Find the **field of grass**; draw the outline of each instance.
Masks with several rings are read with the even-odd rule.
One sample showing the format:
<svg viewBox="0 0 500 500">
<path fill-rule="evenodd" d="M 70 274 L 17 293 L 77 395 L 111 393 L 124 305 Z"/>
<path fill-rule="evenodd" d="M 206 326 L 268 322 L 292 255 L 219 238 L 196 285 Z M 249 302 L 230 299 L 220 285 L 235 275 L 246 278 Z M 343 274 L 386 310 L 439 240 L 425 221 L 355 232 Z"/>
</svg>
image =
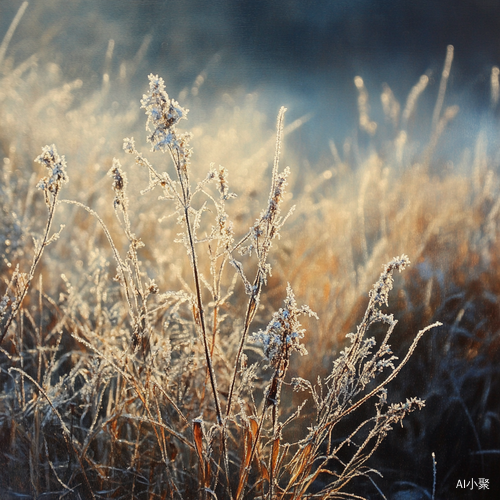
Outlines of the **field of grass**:
<svg viewBox="0 0 500 500">
<path fill-rule="evenodd" d="M 140 89 L 132 88 L 130 67 L 141 67 L 141 53 L 112 73 L 114 42 L 108 44 L 101 83 L 68 77 L 50 57 L 34 55 L 20 61 L 9 55 L 9 37 L 24 13 L 20 11 L 0 46 L 0 259 L 0 498 L 275 499 L 338 498 L 405 499 L 491 498 L 500 488 L 496 472 L 500 464 L 500 326 L 499 151 L 486 132 L 477 134 L 474 150 L 453 145 L 460 162 L 445 159 L 442 145 L 461 110 L 446 104 L 446 85 L 454 50 L 449 46 L 434 113 L 422 118 L 428 130 L 425 143 L 416 142 L 416 117 L 430 79 L 424 75 L 401 104 L 386 84 L 380 99 L 385 116 L 375 121 L 368 107 L 376 94 L 357 76 L 352 83 L 358 99 L 359 128 L 340 145 L 330 141 L 331 156 L 308 166 L 305 159 L 286 154 L 287 146 L 314 117 L 306 116 L 288 123 L 286 109 L 277 107 L 277 129 L 270 129 L 257 94 L 228 93 L 204 115 L 194 108 L 203 104 L 202 78 L 173 98 L 161 75 L 144 73 Z M 491 121 L 498 102 L 498 68 L 491 69 Z M 489 479 L 489 491 L 457 489 L 458 481 L 477 481 Z"/>
</svg>

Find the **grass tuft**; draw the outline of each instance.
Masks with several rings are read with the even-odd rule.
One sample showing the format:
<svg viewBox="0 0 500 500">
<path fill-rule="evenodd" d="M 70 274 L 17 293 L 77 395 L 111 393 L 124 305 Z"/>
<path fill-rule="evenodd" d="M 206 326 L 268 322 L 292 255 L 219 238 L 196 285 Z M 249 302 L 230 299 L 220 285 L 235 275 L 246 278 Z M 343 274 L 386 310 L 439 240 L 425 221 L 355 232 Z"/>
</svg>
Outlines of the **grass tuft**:
<svg viewBox="0 0 500 500">
<path fill-rule="evenodd" d="M 500 420 L 495 395 L 499 387 L 498 228 L 500 182 L 483 135 L 462 171 L 437 172 L 436 151 L 458 107 L 443 107 L 454 50 L 449 46 L 427 144 L 419 149 L 411 140 L 411 122 L 430 79 L 422 76 L 402 107 L 386 84 L 381 97 L 386 127 L 369 115 L 368 91 L 362 78 L 357 77 L 360 138 L 348 138 L 341 153 L 332 141 L 328 168 L 300 175 L 281 165 L 286 136 L 305 122 L 308 116 L 285 127 L 285 108 L 280 108 L 273 140 L 258 130 L 264 119 L 249 105 L 196 125 L 192 133 L 180 131 L 189 111 L 167 94 L 163 78 L 152 74 L 139 106 L 110 101 L 112 82 L 109 73 L 98 93 L 74 100 L 83 82 L 63 83 L 56 67 L 38 68 L 34 57 L 15 67 L 4 64 L 8 42 L 26 7 L 24 2 L 0 48 L 0 66 L 1 166 L 0 277 L 0 492 L 3 498 L 55 496 L 62 498 L 228 499 L 389 498 L 420 492 L 430 498 L 449 498 L 458 477 L 474 474 L 493 478 Z M 141 108 L 146 112 L 146 137 L 131 136 Z M 234 169 L 202 163 L 220 157 L 225 146 Z M 248 158 L 237 156 L 255 138 L 259 144 L 257 152 Z M 27 116 L 31 140 L 13 114 Z M 49 172 L 39 182 L 33 159 Z M 497 81 L 492 77 L 492 102 L 497 103 Z M 236 130 L 247 120 L 253 125 L 239 136 Z M 114 46 L 110 42 L 106 58 L 108 72 Z"/>
</svg>

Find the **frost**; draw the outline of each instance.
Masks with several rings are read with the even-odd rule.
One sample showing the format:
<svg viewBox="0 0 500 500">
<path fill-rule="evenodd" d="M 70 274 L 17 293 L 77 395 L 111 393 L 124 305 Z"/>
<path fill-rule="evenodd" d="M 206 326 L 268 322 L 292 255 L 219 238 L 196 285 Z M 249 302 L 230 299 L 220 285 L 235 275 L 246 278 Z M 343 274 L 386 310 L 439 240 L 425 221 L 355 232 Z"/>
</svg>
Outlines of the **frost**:
<svg viewBox="0 0 500 500">
<path fill-rule="evenodd" d="M 69 180 L 66 170 L 67 167 L 64 155 L 60 157 L 54 144 L 50 146 L 47 145 L 42 148 L 42 154 L 37 157 L 34 161 L 37 162 L 46 167 L 49 172 L 49 176 L 42 178 L 37 185 L 38 188 L 45 191 L 49 191 L 54 194 L 61 188 L 62 184 L 67 183 Z"/>
<path fill-rule="evenodd" d="M 183 118 L 187 117 L 188 110 L 181 107 L 177 101 L 170 99 L 165 90 L 164 80 L 156 75 L 149 74 L 150 87 L 149 92 L 143 95 L 141 100 L 142 108 L 145 109 L 148 117 L 146 128 L 152 133 L 148 138 L 148 142 L 152 143 L 152 151 L 166 151 L 170 149 L 177 152 L 181 158 L 187 158 L 190 153 L 190 149 L 186 146 L 191 134 L 185 134 L 177 135 L 175 125 Z M 126 151 L 132 150 L 129 139 L 124 145 Z"/>
<path fill-rule="evenodd" d="M 295 351 L 303 355 L 307 354 L 307 350 L 300 342 L 304 335 L 305 329 L 302 328 L 298 319 L 300 315 L 306 314 L 317 318 L 317 315 L 306 305 L 297 308 L 295 297 L 289 283 L 287 286 L 287 296 L 285 300 L 285 307 L 274 313 L 272 319 L 265 330 L 260 330 L 252 336 L 253 340 L 262 343 L 264 350 L 264 354 L 272 366 L 277 368 L 282 361 L 289 359 L 291 353 Z"/>
</svg>

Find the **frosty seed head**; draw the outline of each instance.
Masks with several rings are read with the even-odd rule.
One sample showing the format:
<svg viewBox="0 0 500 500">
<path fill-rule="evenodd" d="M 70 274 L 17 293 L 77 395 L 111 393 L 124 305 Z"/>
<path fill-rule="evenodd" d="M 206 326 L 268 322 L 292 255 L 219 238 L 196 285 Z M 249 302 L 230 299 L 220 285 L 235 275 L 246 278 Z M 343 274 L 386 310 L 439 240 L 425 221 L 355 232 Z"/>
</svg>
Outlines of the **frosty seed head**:
<svg viewBox="0 0 500 500">
<path fill-rule="evenodd" d="M 128 154 L 132 154 L 136 153 L 135 143 L 134 138 L 124 138 L 123 143 L 123 150 Z"/>
<path fill-rule="evenodd" d="M 305 305 L 298 307 L 290 284 L 287 285 L 287 296 L 284 302 L 284 307 L 275 312 L 266 329 L 253 334 L 253 339 L 262 343 L 265 356 L 273 367 L 277 368 L 283 359 L 289 359 L 291 353 L 295 351 L 302 355 L 308 354 L 305 346 L 300 342 L 304 335 L 305 330 L 301 327 L 298 317 L 305 314 L 317 318 L 317 316 L 309 307 Z"/>
<path fill-rule="evenodd" d="M 158 150 L 165 151 L 170 147 L 183 147 L 187 142 L 187 137 L 177 137 L 175 129 L 175 125 L 183 118 L 186 118 L 188 110 L 181 107 L 177 101 L 170 99 L 165 90 L 164 80 L 156 75 L 150 74 L 149 77 L 150 84 L 148 93 L 143 95 L 141 100 L 142 108 L 145 109 L 148 119 L 146 129 L 152 133 L 148 138 L 148 142 L 152 143 L 152 151 Z"/>
<path fill-rule="evenodd" d="M 393 278 L 392 276 L 395 270 L 399 270 L 400 272 L 406 268 L 410 263 L 409 257 L 404 254 L 400 257 L 396 257 L 384 267 L 384 270 L 381 274 L 379 279 L 375 284 L 369 295 L 372 300 L 380 306 L 384 305 L 388 306 L 388 296 L 393 287 Z"/>
<path fill-rule="evenodd" d="M 54 194 L 59 191 L 63 183 L 65 183 L 69 181 L 66 171 L 66 164 L 65 157 L 58 154 L 55 146 L 53 143 L 51 146 L 47 145 L 42 148 L 42 154 L 37 157 L 34 161 L 43 165 L 47 168 L 49 175 L 41 179 L 37 185 L 38 188 L 46 192 L 48 191 Z"/>
<path fill-rule="evenodd" d="M 112 188 L 115 193 L 115 198 L 114 203 L 115 209 L 118 205 L 125 209 L 126 209 L 128 205 L 128 199 L 126 195 L 126 187 L 128 183 L 127 177 L 121 166 L 120 161 L 113 157 L 113 165 L 109 171 L 108 174 L 113 180 Z"/>
</svg>

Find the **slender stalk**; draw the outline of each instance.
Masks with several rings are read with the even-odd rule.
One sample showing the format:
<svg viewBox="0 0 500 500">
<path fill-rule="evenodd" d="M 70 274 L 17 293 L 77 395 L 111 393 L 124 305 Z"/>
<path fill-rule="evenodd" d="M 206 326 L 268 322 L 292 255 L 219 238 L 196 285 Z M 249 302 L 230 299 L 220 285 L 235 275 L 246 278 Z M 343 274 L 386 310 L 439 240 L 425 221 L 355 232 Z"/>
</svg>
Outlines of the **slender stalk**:
<svg viewBox="0 0 500 500">
<path fill-rule="evenodd" d="M 226 417 L 230 416 L 234 388 L 240 360 L 250 325 L 254 317 L 258 307 L 260 295 L 265 276 L 264 265 L 267 259 L 272 239 L 277 231 L 278 203 L 276 189 L 279 183 L 278 174 L 279 161 L 281 150 L 281 142 L 283 133 L 284 117 L 286 108 L 281 107 L 278 116 L 276 142 L 268 209 L 266 214 L 262 217 L 258 225 L 266 220 L 266 230 L 264 236 L 264 241 L 260 250 L 257 244 L 257 252 L 259 256 L 259 264 L 256 276 L 254 280 L 251 297 L 246 310 L 244 329 L 240 342 L 234 366 L 233 374 L 231 380 L 226 411 Z M 243 238 L 245 239 L 251 235 L 251 231 Z"/>
<path fill-rule="evenodd" d="M 44 233 L 43 239 L 37 252 L 36 253 L 26 280 L 23 286 L 20 296 L 14 303 L 11 311 L 2 329 L 2 333 L 0 337 L 0 344 L 1 344 L 10 326 L 17 315 L 28 292 L 29 287 L 34 277 L 35 270 L 42 257 L 45 248 L 49 242 L 49 235 L 52 224 L 57 203 L 57 197 L 59 193 L 59 187 L 56 187 L 51 204 L 49 208 L 49 214 Z"/>
<path fill-rule="evenodd" d="M 209 371 L 210 381 L 216 407 L 217 419 L 219 424 L 222 424 L 222 414 L 217 390 L 215 374 L 213 367 L 212 360 L 208 343 L 206 328 L 203 305 L 202 301 L 200 281 L 193 236 L 188 211 L 189 213 L 189 207 L 185 205 L 184 210 L 186 225 L 191 251 L 191 258 L 196 291 L 196 295 L 198 311 L 206 360 Z"/>
<path fill-rule="evenodd" d="M 256 312 L 259 301 L 258 295 L 260 294 L 261 282 L 258 274 L 254 282 L 254 290 L 246 309 L 244 329 L 240 341 L 239 347 L 238 349 L 229 391 L 226 409 L 226 417 L 230 416 L 235 383 L 239 364 L 250 325 Z"/>
<path fill-rule="evenodd" d="M 179 181 L 182 191 L 184 217 L 189 244 L 192 268 L 196 291 L 196 297 L 199 319 L 203 342 L 206 361 L 209 373 L 210 381 L 215 404 L 218 424 L 222 424 L 222 415 L 218 393 L 215 372 L 213 367 L 212 358 L 208 342 L 202 296 L 199 272 L 192 225 L 189 216 L 189 210 L 191 206 L 191 193 L 187 176 L 187 172 L 184 172 L 181 165 L 181 157 L 179 151 L 169 146 L 169 150 L 176 169 Z"/>
</svg>

